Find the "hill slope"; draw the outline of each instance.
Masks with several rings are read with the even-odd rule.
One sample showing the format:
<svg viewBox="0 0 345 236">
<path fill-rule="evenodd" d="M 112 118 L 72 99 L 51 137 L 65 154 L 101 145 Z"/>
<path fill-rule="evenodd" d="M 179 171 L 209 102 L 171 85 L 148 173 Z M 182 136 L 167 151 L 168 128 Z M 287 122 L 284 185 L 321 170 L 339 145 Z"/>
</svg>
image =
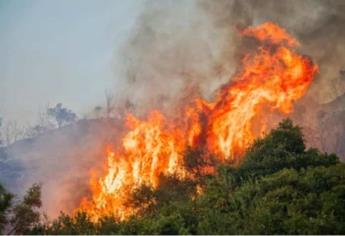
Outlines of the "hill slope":
<svg viewBox="0 0 345 236">
<path fill-rule="evenodd" d="M 80 195 L 84 195 L 88 188 L 90 169 L 99 167 L 103 164 L 104 148 L 105 144 L 109 142 L 113 142 L 120 131 L 117 120 L 96 119 L 98 120 L 82 120 L 74 124 L 50 131 L 32 139 L 27 139 L 19 141 L 5 148 L 0 148 L 0 180 L 11 192 L 22 195 L 25 190 L 34 183 L 43 183 L 43 203 L 49 216 L 54 216 L 59 213 L 59 209 L 67 211 L 79 200 Z"/>
</svg>

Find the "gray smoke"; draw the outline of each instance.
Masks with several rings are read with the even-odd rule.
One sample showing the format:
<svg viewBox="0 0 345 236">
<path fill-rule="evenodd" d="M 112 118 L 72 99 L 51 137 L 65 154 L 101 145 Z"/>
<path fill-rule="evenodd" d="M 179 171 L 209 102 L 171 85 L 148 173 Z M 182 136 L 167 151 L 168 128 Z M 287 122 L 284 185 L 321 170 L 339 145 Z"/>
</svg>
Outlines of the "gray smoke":
<svg viewBox="0 0 345 236">
<path fill-rule="evenodd" d="M 316 99 L 318 103 L 326 103 L 331 101 L 345 92 L 345 83 L 340 73 L 345 66 L 345 43 L 345 33 L 344 29 L 345 21 L 345 2 L 341 0 L 305 0 L 301 1 L 297 0 L 284 1 L 280 0 L 269 0 L 265 1 L 255 0 L 225 1 L 203 1 L 200 5 L 207 13 L 215 28 L 220 31 L 224 31 L 231 36 L 224 35 L 224 37 L 232 37 L 234 27 L 239 24 L 244 26 L 259 24 L 266 21 L 272 21 L 287 29 L 287 31 L 293 34 L 301 43 L 300 51 L 305 54 L 311 57 L 314 62 L 320 65 L 320 74 L 310 90 L 309 95 Z"/>
<path fill-rule="evenodd" d="M 82 197 L 89 196 L 90 192 L 90 183 L 91 171 L 104 171 L 105 163 L 106 159 L 105 146 L 114 144 L 121 131 L 119 127 L 120 121 L 113 119 L 97 119 L 93 120 L 82 120 L 72 124 L 53 130 L 44 133 L 36 137 L 19 141 L 5 148 L 0 148 L 0 181 L 12 192 L 21 197 L 28 188 L 34 183 L 42 183 L 42 198 L 43 204 L 42 211 L 52 218 L 57 217 L 61 211 L 69 213 L 78 206 Z"/>
<path fill-rule="evenodd" d="M 146 9 L 140 18 L 127 45 L 123 50 L 124 64 L 116 68 L 122 71 L 124 79 L 121 88 L 124 97 L 137 107 L 146 104 L 145 108 L 161 106 L 168 107 L 188 89 L 192 87 L 207 97 L 224 82 L 228 81 L 237 66 L 238 60 L 243 52 L 243 46 L 240 41 L 237 28 L 252 25 L 256 25 L 266 21 L 272 21 L 284 27 L 298 39 L 301 43 L 300 51 L 312 58 L 314 62 L 320 65 L 320 75 L 309 93 L 320 103 L 330 102 L 345 92 L 345 84 L 340 73 L 345 66 L 345 48 L 344 44 L 345 34 L 343 28 L 345 21 L 345 3 L 341 1 L 294 0 L 290 1 L 274 0 L 263 1 L 251 0 L 229 0 L 209 1 L 149 1 Z"/>
<path fill-rule="evenodd" d="M 139 19 L 127 44 L 123 49 L 124 65 L 115 68 L 122 71 L 124 80 L 121 86 L 122 97 L 132 104 L 136 112 L 141 113 L 157 108 L 167 112 L 188 95 L 189 98 L 201 94 L 207 98 L 211 97 L 213 92 L 222 84 L 227 81 L 236 67 L 232 66 L 235 61 L 236 47 L 226 49 L 229 57 L 226 61 L 220 61 L 224 53 L 222 45 L 226 43 L 222 33 L 211 24 L 209 18 L 195 2 L 191 1 L 149 1 L 145 11 Z M 233 41 L 237 39 L 235 34 Z M 227 44 L 232 45 L 230 40 Z"/>
<path fill-rule="evenodd" d="M 345 21 L 345 2 L 341 0 L 292 0 L 288 1 L 278 0 L 220 0 L 216 1 L 208 0 L 200 1 L 148 1 L 146 9 L 138 21 L 132 35 L 123 51 L 125 64 L 120 68 L 123 72 L 123 90 L 121 97 L 129 102 L 134 110 L 139 114 L 155 108 L 162 109 L 166 114 L 181 101 L 186 98 L 190 99 L 197 95 L 209 99 L 220 86 L 229 80 L 238 67 L 242 56 L 249 46 L 242 41 L 237 29 L 252 25 L 256 25 L 268 21 L 274 22 L 282 26 L 300 42 L 299 52 L 308 56 L 320 67 L 320 71 L 305 97 L 297 103 L 295 111 L 291 116 L 297 123 L 304 127 L 308 144 L 318 147 L 325 151 L 334 152 L 344 156 L 341 146 L 345 146 L 340 140 L 344 140 L 345 130 L 342 125 L 341 113 L 345 109 L 338 100 L 342 97 L 345 92 L 344 70 L 345 66 L 345 33 L 344 29 Z M 334 127 L 343 131 L 326 138 L 321 138 L 329 127 Z"/>
</svg>

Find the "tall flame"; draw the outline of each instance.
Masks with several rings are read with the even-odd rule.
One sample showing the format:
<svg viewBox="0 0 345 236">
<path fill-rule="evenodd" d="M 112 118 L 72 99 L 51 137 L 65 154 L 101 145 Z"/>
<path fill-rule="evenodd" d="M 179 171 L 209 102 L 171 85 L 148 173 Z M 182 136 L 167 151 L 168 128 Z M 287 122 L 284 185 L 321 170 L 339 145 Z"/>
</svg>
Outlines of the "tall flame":
<svg viewBox="0 0 345 236">
<path fill-rule="evenodd" d="M 159 111 L 152 112 L 146 120 L 140 120 L 129 113 L 127 118 L 128 133 L 122 138 L 122 146 L 115 151 L 109 150 L 107 158 L 107 170 L 103 177 L 97 179 L 93 178 L 91 183 L 92 199 L 84 198 L 79 209 L 85 211 L 96 220 L 101 216 L 108 215 L 114 215 L 123 219 L 134 213 L 134 209 L 130 209 L 125 203 L 133 189 L 143 184 L 156 188 L 159 184 L 159 175 L 175 175 L 185 178 L 189 176 L 183 165 L 183 152 L 187 146 L 202 147 L 209 153 L 215 154 L 221 160 L 233 160 L 238 161 L 242 153 L 253 141 L 258 136 L 253 130 L 254 119 L 260 119 L 263 109 L 269 107 L 271 111 L 279 111 L 285 114 L 291 112 L 294 102 L 303 96 L 311 83 L 314 75 L 318 69 L 307 57 L 298 54 L 292 48 L 298 45 L 297 40 L 292 37 L 283 29 L 274 23 L 268 22 L 255 27 L 246 28 L 241 32 L 243 36 L 251 37 L 257 40 L 259 45 L 254 53 L 245 55 L 242 64 L 242 68 L 227 85 L 220 90 L 213 102 L 207 102 L 200 98 L 196 99 L 195 106 L 184 108 L 187 125 L 179 125 L 173 122 L 169 122 Z M 260 132 L 267 130 L 266 126 L 262 123 Z"/>
</svg>

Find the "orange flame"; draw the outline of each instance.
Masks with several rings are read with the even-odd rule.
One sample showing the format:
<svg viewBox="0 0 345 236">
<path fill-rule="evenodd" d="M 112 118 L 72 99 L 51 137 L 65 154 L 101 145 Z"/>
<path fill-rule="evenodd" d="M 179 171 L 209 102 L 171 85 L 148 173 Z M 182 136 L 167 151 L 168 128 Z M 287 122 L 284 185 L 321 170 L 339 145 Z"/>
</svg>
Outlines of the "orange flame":
<svg viewBox="0 0 345 236">
<path fill-rule="evenodd" d="M 127 117 L 127 125 L 129 132 L 122 138 L 122 147 L 115 152 L 108 151 L 107 164 L 107 170 L 104 176 L 91 182 L 92 199 L 83 199 L 80 209 L 85 211 L 96 220 L 101 216 L 108 215 L 114 215 L 123 219 L 134 213 L 134 209 L 130 209 L 125 203 L 133 189 L 143 184 L 156 188 L 159 184 L 159 175 L 176 175 L 184 178 L 189 176 L 183 165 L 183 152 L 187 146 L 199 146 L 214 154 L 221 160 L 238 160 L 242 153 L 253 141 L 257 137 L 253 131 L 253 121 L 258 118 L 263 107 L 268 107 L 286 114 L 291 112 L 294 102 L 303 96 L 310 85 L 314 75 L 318 69 L 309 59 L 297 53 L 291 48 L 298 45 L 297 41 L 276 24 L 270 22 L 254 27 L 250 27 L 242 31 L 242 35 L 254 38 L 261 44 L 255 53 L 246 55 L 243 60 L 242 70 L 234 76 L 233 83 L 229 83 L 220 90 L 214 101 L 209 103 L 201 99 L 196 100 L 195 106 L 186 108 L 187 128 L 183 125 L 171 124 L 174 122 L 166 122 L 164 116 L 158 111 L 153 111 L 145 122 L 135 118 L 131 113 Z M 264 132 L 267 126 L 263 125 L 260 130 Z"/>
</svg>

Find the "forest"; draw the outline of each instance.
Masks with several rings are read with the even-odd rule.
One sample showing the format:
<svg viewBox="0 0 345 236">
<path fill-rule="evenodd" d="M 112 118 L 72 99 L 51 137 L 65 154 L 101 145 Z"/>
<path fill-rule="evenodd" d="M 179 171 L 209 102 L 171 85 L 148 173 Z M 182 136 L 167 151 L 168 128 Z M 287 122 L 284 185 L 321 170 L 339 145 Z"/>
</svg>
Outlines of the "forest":
<svg viewBox="0 0 345 236">
<path fill-rule="evenodd" d="M 62 213 L 55 219 L 49 219 L 41 211 L 41 185 L 34 184 L 20 201 L 0 184 L 0 229 L 3 234 L 345 234 L 345 166 L 335 154 L 322 153 L 314 148 L 306 148 L 302 128 L 295 125 L 290 119 L 285 119 L 263 138 L 258 139 L 247 149 L 241 163 L 219 162 L 209 154 L 207 159 L 202 150 L 187 149 L 185 153 L 185 167 L 194 175 L 193 179 L 181 179 L 176 176 L 161 176 L 159 187 L 154 189 L 145 185 L 133 191 L 127 205 L 135 210 L 135 214 L 126 219 L 119 219 L 114 216 L 105 216 L 96 220 L 91 219 L 85 212 L 76 212 L 72 214 Z M 204 168 L 211 165 L 217 168 L 215 174 L 205 174 Z"/>
</svg>

